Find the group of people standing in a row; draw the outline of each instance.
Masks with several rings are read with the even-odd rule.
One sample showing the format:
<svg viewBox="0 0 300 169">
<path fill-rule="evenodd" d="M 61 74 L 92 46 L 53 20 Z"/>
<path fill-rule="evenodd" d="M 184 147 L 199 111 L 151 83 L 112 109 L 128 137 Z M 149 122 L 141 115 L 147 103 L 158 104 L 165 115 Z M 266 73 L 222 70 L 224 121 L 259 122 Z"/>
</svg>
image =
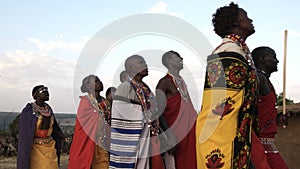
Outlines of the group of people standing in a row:
<svg viewBox="0 0 300 169">
<path fill-rule="evenodd" d="M 248 37 L 255 32 L 252 22 L 248 17 L 246 12 L 236 4 L 232 3 L 227 6 L 219 8 L 213 16 L 214 31 L 224 40 L 207 59 L 207 65 L 201 111 L 197 114 L 191 101 L 187 86 L 180 73 L 183 68 L 183 58 L 176 51 L 168 51 L 162 57 L 162 64 L 168 69 L 168 73 L 159 80 L 154 94 L 143 80 L 148 74 L 148 68 L 146 62 L 142 56 L 134 55 L 127 58 L 125 62 L 125 71 L 121 73 L 128 75 L 115 91 L 111 102 L 99 94 L 103 89 L 103 84 L 97 76 L 90 75 L 83 79 L 81 89 L 86 95 L 81 97 L 77 113 L 76 124 L 70 152 L 68 169 L 104 169 L 108 168 L 117 169 L 125 168 L 140 169 L 174 169 L 235 168 L 246 169 L 250 168 L 263 169 L 277 168 L 282 169 L 288 168 L 275 146 L 274 139 L 277 130 L 276 121 L 276 96 L 274 88 L 269 79 L 271 73 L 277 71 L 278 62 L 275 51 L 268 47 L 259 47 L 250 52 L 245 42 Z M 55 151 L 62 140 L 68 141 L 58 126 L 51 108 L 46 102 L 50 99 L 47 87 L 40 85 L 33 88 L 32 95 L 35 101 L 29 104 L 23 109 L 19 123 L 19 140 L 17 169 L 49 168 L 53 169 L 58 168 L 57 159 L 60 151 Z"/>
</svg>

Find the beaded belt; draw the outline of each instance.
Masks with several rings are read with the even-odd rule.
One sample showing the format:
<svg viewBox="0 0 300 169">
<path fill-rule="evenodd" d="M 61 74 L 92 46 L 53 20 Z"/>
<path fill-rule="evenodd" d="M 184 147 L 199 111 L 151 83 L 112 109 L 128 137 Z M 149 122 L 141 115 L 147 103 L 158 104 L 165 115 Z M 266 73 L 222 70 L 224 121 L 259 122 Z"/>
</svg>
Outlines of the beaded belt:
<svg viewBox="0 0 300 169">
<path fill-rule="evenodd" d="M 53 139 L 51 136 L 50 137 L 44 138 L 34 138 L 33 143 L 36 144 L 46 144 L 50 143 Z"/>
<path fill-rule="evenodd" d="M 275 145 L 275 139 L 273 138 L 260 138 L 260 140 L 263 145 L 265 149 L 265 153 L 277 153 L 279 152 Z"/>
</svg>

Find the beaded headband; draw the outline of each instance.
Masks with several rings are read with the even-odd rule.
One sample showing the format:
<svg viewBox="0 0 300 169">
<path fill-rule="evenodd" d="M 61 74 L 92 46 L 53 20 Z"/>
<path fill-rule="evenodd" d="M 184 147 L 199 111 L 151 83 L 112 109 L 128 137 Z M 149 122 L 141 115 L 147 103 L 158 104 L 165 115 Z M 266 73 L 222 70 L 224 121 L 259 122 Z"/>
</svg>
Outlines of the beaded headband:
<svg viewBox="0 0 300 169">
<path fill-rule="evenodd" d="M 34 98 L 38 93 L 47 92 L 48 90 L 48 88 L 46 87 L 42 87 L 36 91 L 33 95 Z"/>
</svg>

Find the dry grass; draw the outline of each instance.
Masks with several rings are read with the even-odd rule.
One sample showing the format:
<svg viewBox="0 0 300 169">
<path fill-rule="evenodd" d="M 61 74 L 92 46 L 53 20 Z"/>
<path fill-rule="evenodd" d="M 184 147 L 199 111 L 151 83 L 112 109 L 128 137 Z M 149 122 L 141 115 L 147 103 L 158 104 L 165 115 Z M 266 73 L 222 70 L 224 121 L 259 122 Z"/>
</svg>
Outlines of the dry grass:
<svg viewBox="0 0 300 169">
<path fill-rule="evenodd" d="M 15 169 L 16 167 L 16 157 L 0 157 L 0 169 Z"/>
</svg>

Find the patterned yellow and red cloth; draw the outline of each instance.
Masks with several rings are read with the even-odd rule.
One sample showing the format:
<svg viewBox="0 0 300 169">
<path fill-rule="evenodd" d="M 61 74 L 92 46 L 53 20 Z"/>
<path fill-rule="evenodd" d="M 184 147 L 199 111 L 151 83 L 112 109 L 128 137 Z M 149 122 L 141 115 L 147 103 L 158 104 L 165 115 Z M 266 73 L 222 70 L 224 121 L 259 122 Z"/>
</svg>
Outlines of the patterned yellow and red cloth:
<svg viewBox="0 0 300 169">
<path fill-rule="evenodd" d="M 196 124 L 196 137 L 197 161 L 198 169 L 209 168 L 248 168 L 250 164 L 251 140 L 252 124 L 256 118 L 256 96 L 257 84 L 256 73 L 252 66 L 248 62 L 243 55 L 235 52 L 221 52 L 221 53 L 210 55 L 207 59 L 207 68 L 203 96 L 202 109 L 198 116 Z"/>
</svg>

